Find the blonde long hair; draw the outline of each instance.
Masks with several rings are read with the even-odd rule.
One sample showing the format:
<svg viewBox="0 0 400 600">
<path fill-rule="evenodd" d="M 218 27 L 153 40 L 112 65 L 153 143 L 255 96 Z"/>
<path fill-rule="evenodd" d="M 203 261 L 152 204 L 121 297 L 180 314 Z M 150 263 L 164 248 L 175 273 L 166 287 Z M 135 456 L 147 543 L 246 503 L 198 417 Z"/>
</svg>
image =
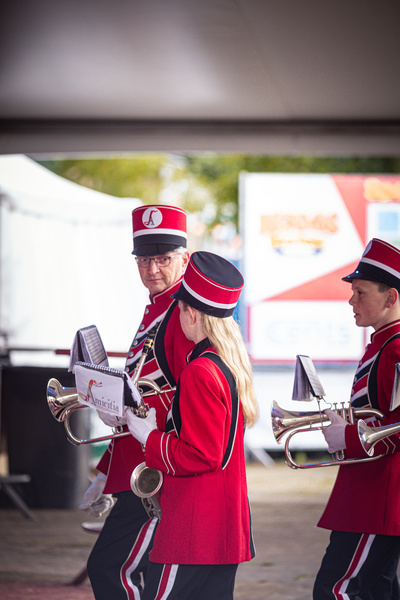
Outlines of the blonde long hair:
<svg viewBox="0 0 400 600">
<path fill-rule="evenodd" d="M 232 373 L 236 381 L 238 393 L 242 404 L 244 418 L 246 427 L 250 427 L 254 425 L 258 416 L 258 404 L 255 393 L 251 365 L 239 327 L 233 317 L 219 318 L 202 313 L 202 314 L 204 330 L 210 342 L 215 348 L 223 361 L 228 367 Z"/>
</svg>

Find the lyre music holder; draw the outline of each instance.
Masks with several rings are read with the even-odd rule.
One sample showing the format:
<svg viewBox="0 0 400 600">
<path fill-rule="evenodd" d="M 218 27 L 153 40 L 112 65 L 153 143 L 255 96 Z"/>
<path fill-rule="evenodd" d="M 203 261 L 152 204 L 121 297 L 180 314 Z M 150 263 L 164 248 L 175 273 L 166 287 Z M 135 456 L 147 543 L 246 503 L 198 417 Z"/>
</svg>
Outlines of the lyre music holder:
<svg viewBox="0 0 400 600">
<path fill-rule="evenodd" d="M 316 372 L 315 366 L 309 356 L 301 355 L 296 356 L 295 374 L 293 390 L 292 396 L 292 400 L 310 401 L 314 399 L 320 400 L 325 396 L 325 392 Z"/>
</svg>

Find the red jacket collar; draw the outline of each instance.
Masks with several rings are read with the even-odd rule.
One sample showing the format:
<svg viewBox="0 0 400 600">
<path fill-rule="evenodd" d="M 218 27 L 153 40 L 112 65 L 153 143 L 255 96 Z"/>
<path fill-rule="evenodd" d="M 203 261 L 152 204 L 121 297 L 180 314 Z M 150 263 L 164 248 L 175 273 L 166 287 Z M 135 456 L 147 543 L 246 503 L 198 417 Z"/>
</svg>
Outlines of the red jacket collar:
<svg viewBox="0 0 400 600">
<path fill-rule="evenodd" d="M 387 340 L 393 335 L 399 331 L 400 327 L 400 319 L 390 323 L 380 328 L 371 334 L 371 343 L 378 342 L 383 344 Z"/>
<path fill-rule="evenodd" d="M 178 281 L 168 288 L 164 290 L 161 292 L 157 293 L 152 296 L 150 296 L 150 303 L 155 304 L 162 302 L 166 299 L 164 298 L 169 298 L 171 295 L 177 291 L 181 283 L 183 276 L 178 280 Z"/>
</svg>

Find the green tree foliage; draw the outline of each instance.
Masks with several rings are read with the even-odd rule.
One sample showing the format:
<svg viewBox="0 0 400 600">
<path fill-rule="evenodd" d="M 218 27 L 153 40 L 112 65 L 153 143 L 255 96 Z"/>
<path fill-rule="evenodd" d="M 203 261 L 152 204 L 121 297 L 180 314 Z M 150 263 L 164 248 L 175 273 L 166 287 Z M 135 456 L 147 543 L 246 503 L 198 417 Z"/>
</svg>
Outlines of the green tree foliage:
<svg viewBox="0 0 400 600">
<path fill-rule="evenodd" d="M 162 174 L 162 170 L 168 162 L 168 155 L 151 153 L 147 154 L 138 154 L 134 156 L 91 159 L 41 161 L 40 164 L 58 175 L 83 186 L 114 196 L 124 198 L 138 198 L 147 204 L 157 202 L 164 185 Z"/>
<path fill-rule="evenodd" d="M 59 175 L 84 186 L 118 197 L 137 197 L 147 204 L 164 201 L 168 203 L 170 197 L 166 191 L 172 190 L 174 200 L 189 212 L 202 213 L 202 218 L 208 231 L 217 224 L 231 222 L 236 228 L 238 223 L 238 188 L 240 172 L 291 173 L 379 173 L 394 174 L 400 172 L 400 157 L 348 157 L 280 156 L 251 155 L 238 153 L 226 154 L 205 153 L 196 155 L 179 156 L 170 154 L 143 153 L 130 156 L 90 159 L 41 161 L 41 164 Z"/>
<path fill-rule="evenodd" d="M 218 155 L 214 154 L 205 154 L 187 157 L 187 168 L 196 179 L 204 186 L 208 187 L 216 205 L 216 215 L 213 222 L 209 224 L 210 227 L 224 220 L 228 219 L 237 226 L 238 220 L 238 193 L 239 175 L 241 171 L 267 173 L 360 173 L 379 173 L 394 174 L 400 172 L 400 158 L 380 158 L 375 157 L 355 158 L 300 156 L 274 156 L 235 154 Z"/>
</svg>

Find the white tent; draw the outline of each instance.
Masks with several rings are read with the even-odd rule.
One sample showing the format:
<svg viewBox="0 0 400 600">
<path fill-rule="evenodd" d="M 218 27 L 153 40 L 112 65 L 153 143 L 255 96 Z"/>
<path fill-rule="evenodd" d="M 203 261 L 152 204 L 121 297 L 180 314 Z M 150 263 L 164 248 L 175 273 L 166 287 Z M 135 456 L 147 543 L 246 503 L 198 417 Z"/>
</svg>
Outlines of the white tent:
<svg viewBox="0 0 400 600">
<path fill-rule="evenodd" d="M 120 199 L 76 185 L 50 172 L 25 156 L 0 156 L 0 216 L 1 220 L 0 303 L 0 330 L 6 334 L 8 347 L 22 350 L 11 354 L 13 364 L 26 364 L 67 365 L 69 359 L 44 349 L 70 349 L 76 329 L 93 324 L 97 325 L 107 351 L 126 352 L 138 325 L 148 295 L 140 282 L 132 254 L 131 211 L 142 202 L 136 199 Z M 36 349 L 40 352 L 22 352 L 23 349 Z"/>
</svg>

